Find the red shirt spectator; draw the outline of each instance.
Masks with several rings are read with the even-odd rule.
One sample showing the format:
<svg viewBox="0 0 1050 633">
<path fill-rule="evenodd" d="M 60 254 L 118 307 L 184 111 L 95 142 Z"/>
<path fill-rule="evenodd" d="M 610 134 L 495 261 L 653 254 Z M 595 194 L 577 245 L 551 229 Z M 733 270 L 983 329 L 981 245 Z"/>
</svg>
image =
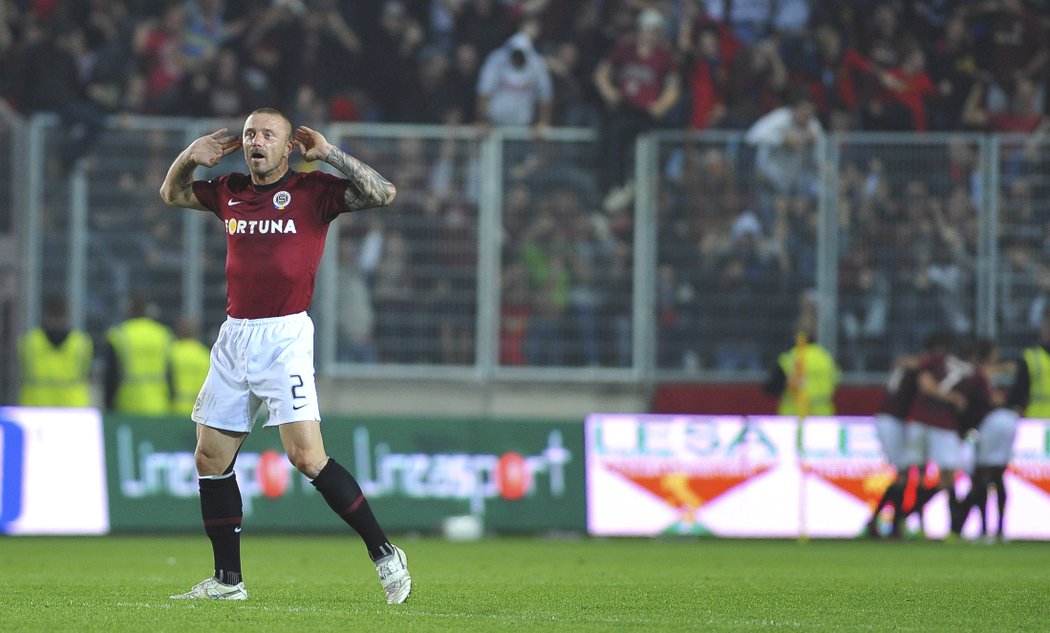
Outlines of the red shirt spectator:
<svg viewBox="0 0 1050 633">
<path fill-rule="evenodd" d="M 607 58 L 613 73 L 613 82 L 618 90 L 623 103 L 629 107 L 645 111 L 659 99 L 664 91 L 667 78 L 676 72 L 676 60 L 669 49 L 661 45 L 649 47 L 639 46 L 633 39 L 619 42 Z"/>
<path fill-rule="evenodd" d="M 924 70 L 924 63 L 925 57 L 921 49 L 916 48 L 907 57 L 901 67 L 886 71 L 881 78 L 889 93 L 890 97 L 904 105 L 911 113 L 913 121 L 913 129 L 917 131 L 926 131 L 928 126 L 926 111 L 926 101 L 934 95 L 936 90 L 930 78 Z"/>
</svg>

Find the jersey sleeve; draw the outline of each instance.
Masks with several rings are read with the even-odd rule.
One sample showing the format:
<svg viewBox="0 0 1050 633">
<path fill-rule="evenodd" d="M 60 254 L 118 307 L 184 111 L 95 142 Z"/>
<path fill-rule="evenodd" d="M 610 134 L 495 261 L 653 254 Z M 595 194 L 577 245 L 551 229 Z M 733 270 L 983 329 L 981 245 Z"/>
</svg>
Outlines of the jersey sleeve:
<svg viewBox="0 0 1050 633">
<path fill-rule="evenodd" d="M 222 177 L 205 181 L 200 180 L 196 180 L 192 182 L 193 193 L 201 204 L 213 213 L 217 215 L 220 207 L 220 193 Z"/>
<path fill-rule="evenodd" d="M 316 210 L 319 220 L 326 223 L 334 220 L 337 216 L 346 211 L 345 195 L 349 182 L 346 178 L 340 178 L 324 172 L 311 172 L 313 189 L 316 202 Z"/>
</svg>

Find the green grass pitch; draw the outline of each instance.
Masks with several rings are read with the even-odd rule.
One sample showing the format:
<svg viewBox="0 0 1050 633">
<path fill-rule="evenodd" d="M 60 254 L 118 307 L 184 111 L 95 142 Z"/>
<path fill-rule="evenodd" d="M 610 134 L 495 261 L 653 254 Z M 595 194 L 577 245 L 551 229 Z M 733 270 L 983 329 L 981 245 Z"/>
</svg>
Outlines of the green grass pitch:
<svg viewBox="0 0 1050 633">
<path fill-rule="evenodd" d="M 463 631 L 849 631 L 979 632 L 1050 631 L 1050 543 L 1015 543 L 992 545 L 934 542 L 667 540 L 498 538 L 456 544 L 433 538 L 402 538 L 394 540 L 406 550 L 414 580 L 414 593 L 406 605 L 386 606 L 372 566 L 356 536 L 246 535 L 242 545 L 248 602 L 172 601 L 167 595 L 185 590 L 210 573 L 210 549 L 204 536 L 79 538 L 9 537 L 0 539 L 0 631 L 434 631 L 444 633 Z"/>
</svg>

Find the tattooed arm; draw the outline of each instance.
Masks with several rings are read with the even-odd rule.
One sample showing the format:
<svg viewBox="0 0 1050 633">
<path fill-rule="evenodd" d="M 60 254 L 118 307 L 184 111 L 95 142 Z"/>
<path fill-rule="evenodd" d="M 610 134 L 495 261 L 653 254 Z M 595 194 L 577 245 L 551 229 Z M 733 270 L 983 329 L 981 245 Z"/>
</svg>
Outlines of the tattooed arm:
<svg viewBox="0 0 1050 633">
<path fill-rule="evenodd" d="M 331 144 L 320 133 L 305 126 L 300 126 L 296 131 L 294 136 L 306 161 L 323 160 L 344 174 L 349 181 L 344 197 L 345 208 L 350 211 L 386 206 L 393 201 L 396 195 L 396 187 L 374 169 Z"/>
<path fill-rule="evenodd" d="M 216 165 L 223 157 L 242 147 L 240 138 L 232 135 L 224 136 L 228 129 L 224 128 L 212 134 L 200 137 L 180 153 L 170 167 L 160 188 L 160 194 L 165 203 L 178 207 L 206 210 L 192 191 L 193 173 L 198 165 L 209 167 Z"/>
</svg>

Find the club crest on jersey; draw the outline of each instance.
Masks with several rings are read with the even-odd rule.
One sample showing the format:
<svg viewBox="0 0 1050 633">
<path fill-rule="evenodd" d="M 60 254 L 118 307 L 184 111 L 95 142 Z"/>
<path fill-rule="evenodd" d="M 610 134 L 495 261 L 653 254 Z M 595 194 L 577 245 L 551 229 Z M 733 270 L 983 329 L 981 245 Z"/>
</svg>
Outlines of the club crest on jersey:
<svg viewBox="0 0 1050 633">
<path fill-rule="evenodd" d="M 272 200 L 275 208 L 279 211 L 283 211 L 290 203 L 291 199 L 291 194 L 284 190 L 282 190 L 275 193 Z"/>
</svg>

